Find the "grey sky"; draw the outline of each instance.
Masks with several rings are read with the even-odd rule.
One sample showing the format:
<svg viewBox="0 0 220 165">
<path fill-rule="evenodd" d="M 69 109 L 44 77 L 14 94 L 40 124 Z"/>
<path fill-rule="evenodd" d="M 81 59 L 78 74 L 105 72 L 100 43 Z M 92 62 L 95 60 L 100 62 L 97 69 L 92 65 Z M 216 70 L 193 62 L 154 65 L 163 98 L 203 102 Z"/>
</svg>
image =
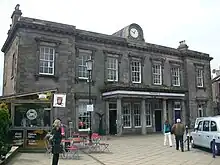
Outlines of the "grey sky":
<svg viewBox="0 0 220 165">
<path fill-rule="evenodd" d="M 220 0 L 140 0 L 110 0 L 106 1 L 102 0 L 37 0 L 0 0 L 0 13 L 1 17 L 0 36 L 0 46 L 2 46 L 7 36 L 7 32 L 11 23 L 11 18 L 10 18 L 16 4 L 20 4 L 20 8 L 23 12 L 23 16 L 30 17 L 75 25 L 76 28 L 107 34 L 111 34 L 132 23 L 136 23 L 140 25 L 144 31 L 145 41 L 148 42 L 176 48 L 178 45 L 180 40 L 185 40 L 190 49 L 191 49 L 208 53 L 215 59 L 211 62 L 212 68 L 218 68 L 219 66 L 218 62 L 220 59 L 218 56 L 220 52 L 219 48 L 220 44 L 220 9 Z M 3 73 L 3 62 L 4 60 L 3 53 L 0 53 L 0 94 L 2 89 Z"/>
</svg>

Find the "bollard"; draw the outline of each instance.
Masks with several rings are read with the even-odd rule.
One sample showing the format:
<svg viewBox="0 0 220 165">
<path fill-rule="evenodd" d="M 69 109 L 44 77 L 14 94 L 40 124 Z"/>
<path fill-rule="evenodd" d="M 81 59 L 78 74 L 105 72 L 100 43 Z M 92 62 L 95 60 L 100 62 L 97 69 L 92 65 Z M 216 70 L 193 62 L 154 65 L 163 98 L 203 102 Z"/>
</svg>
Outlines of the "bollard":
<svg viewBox="0 0 220 165">
<path fill-rule="evenodd" d="M 215 151 L 215 147 L 216 143 L 215 145 L 215 139 L 213 139 L 212 145 L 212 149 L 213 157 L 214 159 L 216 155 Z"/>
<path fill-rule="evenodd" d="M 190 141 L 189 132 L 187 135 L 187 150 L 190 151 Z"/>
</svg>

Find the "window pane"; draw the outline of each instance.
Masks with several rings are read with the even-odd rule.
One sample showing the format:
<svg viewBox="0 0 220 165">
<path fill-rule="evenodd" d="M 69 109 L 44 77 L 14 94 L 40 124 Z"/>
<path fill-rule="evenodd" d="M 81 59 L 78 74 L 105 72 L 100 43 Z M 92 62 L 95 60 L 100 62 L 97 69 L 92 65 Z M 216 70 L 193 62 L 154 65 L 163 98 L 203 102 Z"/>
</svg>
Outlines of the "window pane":
<svg viewBox="0 0 220 165">
<path fill-rule="evenodd" d="M 161 69 L 161 65 L 159 64 L 153 64 L 153 83 L 157 85 L 161 85 L 162 81 Z"/>
<path fill-rule="evenodd" d="M 39 73 L 42 74 L 52 74 L 50 75 L 54 74 L 54 54 L 55 50 L 53 48 L 45 47 L 41 47 L 40 50 L 40 56 L 39 69 Z"/>
<path fill-rule="evenodd" d="M 109 57 L 107 59 L 107 73 L 108 71 L 107 76 L 108 76 L 107 79 L 109 81 L 118 81 L 118 60 L 117 58 Z"/>
<path fill-rule="evenodd" d="M 145 111 L 146 115 L 145 113 L 146 117 L 146 126 L 151 126 L 152 125 L 151 122 L 151 105 L 152 104 L 148 103 L 147 102 Z"/>
<path fill-rule="evenodd" d="M 198 131 L 202 131 L 202 121 L 200 121 L 198 125 Z"/>
<path fill-rule="evenodd" d="M 126 127 L 131 127 L 131 105 L 128 103 L 127 103 L 123 105 L 123 126 Z"/>
<path fill-rule="evenodd" d="M 209 123 L 211 122 L 207 121 L 204 121 L 203 124 L 203 131 L 209 131 Z"/>
<path fill-rule="evenodd" d="M 51 122 L 50 117 L 50 113 L 51 111 L 47 109 L 49 108 L 50 110 L 50 104 L 21 104 L 23 105 L 19 105 L 15 106 L 15 111 L 14 122 L 15 126 L 30 127 L 49 127 Z"/>
<path fill-rule="evenodd" d="M 79 114 L 79 118 L 78 119 L 79 123 L 78 124 L 78 128 L 81 130 L 90 130 L 90 114 L 91 113 L 87 112 L 87 106 L 88 102 L 79 102 L 78 110 Z"/>
<path fill-rule="evenodd" d="M 141 63 L 138 61 L 132 61 L 131 66 L 131 72 L 132 82 L 135 83 L 140 83 L 141 81 Z"/>
<path fill-rule="evenodd" d="M 141 116 L 140 111 L 140 104 L 135 104 L 133 105 L 134 117 L 134 125 L 137 126 L 141 126 L 141 118 L 140 114 Z"/>
<path fill-rule="evenodd" d="M 217 131 L 217 127 L 216 122 L 212 121 L 211 122 L 211 131 Z"/>
</svg>

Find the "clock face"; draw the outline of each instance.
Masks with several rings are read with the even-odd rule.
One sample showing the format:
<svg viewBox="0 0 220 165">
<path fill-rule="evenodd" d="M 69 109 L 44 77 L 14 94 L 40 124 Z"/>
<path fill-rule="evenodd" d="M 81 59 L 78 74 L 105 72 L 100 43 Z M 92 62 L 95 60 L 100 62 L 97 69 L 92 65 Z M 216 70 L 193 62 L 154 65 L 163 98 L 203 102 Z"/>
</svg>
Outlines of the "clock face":
<svg viewBox="0 0 220 165">
<path fill-rule="evenodd" d="M 137 38 L 139 35 L 138 30 L 134 28 L 131 28 L 130 30 L 130 34 L 133 38 Z"/>
</svg>

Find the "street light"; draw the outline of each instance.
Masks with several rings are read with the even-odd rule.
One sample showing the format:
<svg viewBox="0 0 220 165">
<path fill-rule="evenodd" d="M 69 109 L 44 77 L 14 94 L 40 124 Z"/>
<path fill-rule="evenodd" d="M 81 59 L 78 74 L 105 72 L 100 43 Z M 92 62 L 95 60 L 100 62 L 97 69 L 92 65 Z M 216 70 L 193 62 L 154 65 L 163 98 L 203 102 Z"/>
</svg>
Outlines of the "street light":
<svg viewBox="0 0 220 165">
<path fill-rule="evenodd" d="M 92 106 L 94 105 L 92 105 L 91 94 L 91 76 L 92 70 L 93 62 L 90 58 L 86 63 L 88 74 L 89 72 L 89 78 L 88 76 L 89 80 L 88 78 L 89 82 L 89 105 Z M 91 110 L 89 111 L 90 115 L 90 121 L 89 128 L 90 126 L 89 135 L 89 141 L 91 142 L 92 141 L 91 136 L 92 138 L 92 111 Z"/>
</svg>

